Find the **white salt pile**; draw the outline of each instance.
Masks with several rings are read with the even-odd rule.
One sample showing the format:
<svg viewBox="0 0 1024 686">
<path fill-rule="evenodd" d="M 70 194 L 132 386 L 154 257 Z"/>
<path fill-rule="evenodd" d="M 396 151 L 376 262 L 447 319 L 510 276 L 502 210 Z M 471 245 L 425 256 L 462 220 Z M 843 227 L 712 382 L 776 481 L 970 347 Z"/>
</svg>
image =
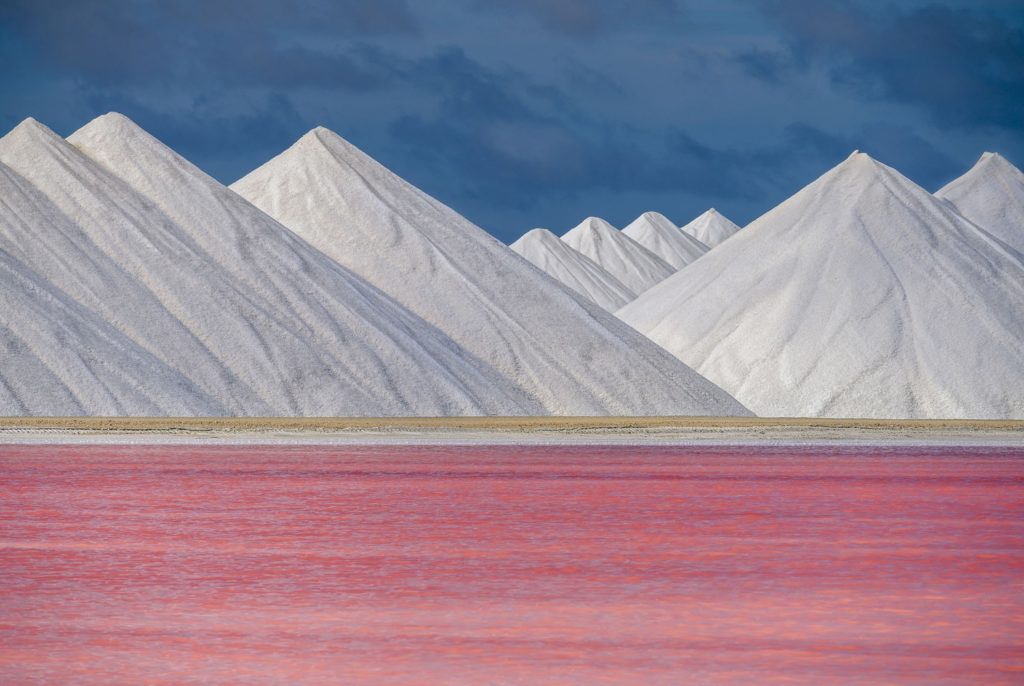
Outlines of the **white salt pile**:
<svg viewBox="0 0 1024 686">
<path fill-rule="evenodd" d="M 118 391 L 120 406 L 88 404 L 79 408 L 78 397 L 90 398 L 112 372 L 100 358 L 60 377 L 73 400 L 46 410 L 22 394 L 0 411 L 27 414 L 204 414 L 318 416 L 486 414 L 532 414 L 542 409 L 531 398 L 431 326 L 345 270 L 118 115 L 107 115 L 92 122 L 66 142 L 38 123 L 27 121 L 0 140 L 0 158 L 29 185 L 19 222 L 6 222 L 0 228 L 4 247 L 59 290 L 79 301 L 81 316 L 110 324 L 132 344 L 193 385 L 176 384 L 188 394 L 173 393 L 164 373 L 150 374 L 141 362 L 154 366 L 140 353 L 120 360 L 120 373 L 135 381 L 142 394 L 170 393 L 175 401 L 159 405 Z M 31 315 L 22 312 L 11 330 L 17 337 Z M 201 411 L 193 396 L 215 400 Z M 81 354 L 77 343 L 69 341 L 69 355 Z"/>
<path fill-rule="evenodd" d="M 584 415 L 605 414 L 642 415 L 686 414 L 701 415 L 733 415 L 747 412 L 732 398 L 597 305 L 585 301 L 446 206 L 412 186 L 332 132 L 317 127 L 287 150 L 233 185 L 233 189 L 343 265 L 416 312 L 536 399 L 547 413 Z"/>
<path fill-rule="evenodd" d="M 740 230 L 740 227 L 712 208 L 681 228 L 682 231 L 692 236 L 710 248 L 715 247 Z"/>
<path fill-rule="evenodd" d="M 662 214 L 655 212 L 645 212 L 621 231 L 628 236 L 671 265 L 678 271 L 709 251 L 709 247 L 688 233 L 682 231 Z"/>
<path fill-rule="evenodd" d="M 971 170 L 936 192 L 936 196 L 947 201 L 961 214 L 1024 254 L 1024 174 L 998 153 L 985 152 Z"/>
<path fill-rule="evenodd" d="M 655 284 L 665 279 L 676 271 L 670 264 L 619 231 L 606 221 L 596 217 L 590 217 L 562 236 L 562 240 L 579 252 L 591 259 L 636 293 L 642 293 Z"/>
<path fill-rule="evenodd" d="M 561 237 L 536 228 L 508 248 L 446 206 L 411 185 L 323 127 L 227 189 L 125 118 L 108 113 L 64 140 L 31 118 L 0 139 L 0 415 L 450 416 L 455 415 L 745 415 L 749 408 L 761 415 L 900 418 L 1024 418 L 1024 174 L 999 155 L 987 153 L 964 175 L 932 195 L 888 167 L 858 152 L 743 230 L 712 209 L 680 230 L 659 213 L 646 212 L 622 231 L 592 217 Z"/>
<path fill-rule="evenodd" d="M 587 257 L 574 250 L 547 229 L 535 228 L 510 245 L 511 249 L 549 275 L 608 311 L 613 312 L 637 296 L 609 273 Z"/>
<path fill-rule="evenodd" d="M 916 418 L 1024 418 L 1024 266 L 1021 256 L 897 172 L 862 154 L 856 154 L 683 270 L 620 310 L 618 315 L 731 392 L 759 415 Z"/>
</svg>

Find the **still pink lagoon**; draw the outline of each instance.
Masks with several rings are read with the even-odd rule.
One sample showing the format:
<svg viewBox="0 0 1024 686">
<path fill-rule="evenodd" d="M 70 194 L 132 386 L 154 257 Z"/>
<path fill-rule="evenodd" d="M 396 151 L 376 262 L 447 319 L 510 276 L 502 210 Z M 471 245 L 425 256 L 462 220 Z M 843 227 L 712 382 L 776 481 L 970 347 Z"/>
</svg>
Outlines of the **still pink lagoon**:
<svg viewBox="0 0 1024 686">
<path fill-rule="evenodd" d="M 896 684 L 1007 684 L 1024 682 L 1024 448 L 352 446 L 63 446 L 0 446 L 0 683 L 101 685 L 264 684 Z"/>
</svg>

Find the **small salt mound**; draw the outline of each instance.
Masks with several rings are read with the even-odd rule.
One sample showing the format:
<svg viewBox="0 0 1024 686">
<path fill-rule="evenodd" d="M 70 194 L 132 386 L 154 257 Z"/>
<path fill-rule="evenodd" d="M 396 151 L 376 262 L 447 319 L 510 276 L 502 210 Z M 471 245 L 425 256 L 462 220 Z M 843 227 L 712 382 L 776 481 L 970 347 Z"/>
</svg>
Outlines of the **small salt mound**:
<svg viewBox="0 0 1024 686">
<path fill-rule="evenodd" d="M 642 293 L 657 283 L 665 279 L 676 271 L 670 264 L 616 229 L 605 220 L 595 217 L 590 217 L 562 236 L 562 240 L 579 252 L 591 259 L 636 293 Z"/>
<path fill-rule="evenodd" d="M 646 212 L 621 231 L 678 270 L 688 265 L 708 251 L 709 247 L 689 234 L 682 231 L 662 214 L 655 212 Z"/>
<path fill-rule="evenodd" d="M 535 228 L 510 245 L 509 247 L 546 273 L 608 311 L 615 311 L 637 296 L 609 273 L 587 257 L 574 250 L 547 229 Z"/>
<path fill-rule="evenodd" d="M 330 131 L 319 128 L 308 133 L 286 151 L 233 185 L 233 189 L 334 259 L 417 313 L 537 399 L 548 413 L 567 415 L 727 415 L 747 413 L 735 400 L 626 325 L 540 271 L 454 211 L 415 188 Z"/>
<path fill-rule="evenodd" d="M 687 233 L 711 248 L 715 247 L 739 231 L 740 227 L 712 208 L 681 228 L 683 232 Z"/>
<path fill-rule="evenodd" d="M 1018 254 L 895 171 L 862 154 L 856 154 L 704 256 L 619 311 L 618 315 L 731 392 L 760 415 L 903 418 L 1024 418 L 1024 263 Z"/>
<path fill-rule="evenodd" d="M 968 172 L 936 192 L 936 196 L 950 203 L 961 214 L 1024 254 L 1024 173 L 999 154 L 986 152 Z"/>
</svg>

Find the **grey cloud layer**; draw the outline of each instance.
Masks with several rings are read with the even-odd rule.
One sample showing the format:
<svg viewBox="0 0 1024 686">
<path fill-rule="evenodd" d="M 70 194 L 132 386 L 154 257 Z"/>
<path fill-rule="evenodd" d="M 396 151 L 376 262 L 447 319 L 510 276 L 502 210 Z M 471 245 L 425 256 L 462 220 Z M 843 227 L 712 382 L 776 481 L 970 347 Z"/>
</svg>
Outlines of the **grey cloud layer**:
<svg viewBox="0 0 1024 686">
<path fill-rule="evenodd" d="M 121 110 L 222 180 L 231 182 L 318 123 L 337 130 L 402 174 L 508 240 L 534 225 L 570 226 L 587 214 L 601 214 L 620 224 L 649 208 L 683 221 L 713 204 L 743 223 L 858 147 L 933 187 L 955 175 L 986 147 L 1024 156 L 1024 11 L 1004 2 L 917 2 L 893 6 L 872 0 L 824 3 L 807 0 L 530 0 L 344 1 L 140 0 L 132 3 L 8 0 L 0 8 L 0 122 L 9 126 L 29 115 L 68 130 L 104 110 Z"/>
</svg>

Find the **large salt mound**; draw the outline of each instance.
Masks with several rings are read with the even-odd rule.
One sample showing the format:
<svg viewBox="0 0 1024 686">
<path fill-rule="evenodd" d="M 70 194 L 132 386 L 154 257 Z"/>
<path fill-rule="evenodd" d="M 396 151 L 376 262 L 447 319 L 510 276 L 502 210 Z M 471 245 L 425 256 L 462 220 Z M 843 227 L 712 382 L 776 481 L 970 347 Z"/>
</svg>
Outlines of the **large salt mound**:
<svg viewBox="0 0 1024 686">
<path fill-rule="evenodd" d="M 0 349 L 4 350 L 0 369 L 0 416 L 177 415 L 214 415 L 223 413 L 223 408 L 182 375 L 170 369 L 91 312 L 75 302 L 0 248 Z M 0 201 L 0 225 L 19 220 L 4 212 L 5 203 Z"/>
<path fill-rule="evenodd" d="M 591 259 L 636 293 L 642 293 L 655 284 L 665 279 L 676 271 L 670 264 L 616 229 L 605 220 L 595 217 L 589 217 L 574 228 L 563 235 L 562 239 L 571 247 Z"/>
<path fill-rule="evenodd" d="M 682 231 L 692 236 L 710 248 L 715 247 L 739 231 L 740 227 L 714 209 L 712 208 L 681 228 Z"/>
<path fill-rule="evenodd" d="M 566 415 L 688 415 L 727 415 L 747 413 L 734 399 L 605 311 L 571 292 L 446 206 L 402 180 L 332 132 L 317 127 L 289 149 L 233 185 L 234 189 L 310 242 L 423 317 L 540 400 L 548 412 Z"/>
<path fill-rule="evenodd" d="M 1024 412 L 1024 266 L 1019 255 L 904 177 L 863 154 L 854 155 L 707 255 L 620 310 L 619 316 L 723 386 L 760 415 L 917 418 L 1023 418 Z"/>
<path fill-rule="evenodd" d="M 576 251 L 547 229 L 537 228 L 525 234 L 509 247 L 546 273 L 603 308 L 613 312 L 637 296 L 609 273 L 587 257 Z"/>
<path fill-rule="evenodd" d="M 100 117 L 72 137 L 74 146 L 33 121 L 26 121 L 0 141 L 0 159 L 34 187 L 17 228 L 3 227 L 5 243 L 25 245 L 20 255 L 41 276 L 116 327 L 122 334 L 218 401 L 224 413 L 239 415 L 428 415 L 532 412 L 537 404 L 439 332 L 345 270 L 117 114 Z M 161 414 L 128 398 L 116 414 Z M 64 380 L 70 387 L 91 382 L 86 371 Z M 15 314 L 17 326 L 30 313 Z M 164 383 L 155 375 L 148 383 Z"/>
<path fill-rule="evenodd" d="M 969 171 L 936 192 L 936 196 L 949 202 L 963 215 L 1024 254 L 1024 173 L 999 154 L 986 152 Z"/>
<path fill-rule="evenodd" d="M 682 231 L 662 214 L 655 212 L 646 212 L 621 231 L 678 270 L 685 267 L 708 251 L 709 247 L 689 234 Z"/>
</svg>

